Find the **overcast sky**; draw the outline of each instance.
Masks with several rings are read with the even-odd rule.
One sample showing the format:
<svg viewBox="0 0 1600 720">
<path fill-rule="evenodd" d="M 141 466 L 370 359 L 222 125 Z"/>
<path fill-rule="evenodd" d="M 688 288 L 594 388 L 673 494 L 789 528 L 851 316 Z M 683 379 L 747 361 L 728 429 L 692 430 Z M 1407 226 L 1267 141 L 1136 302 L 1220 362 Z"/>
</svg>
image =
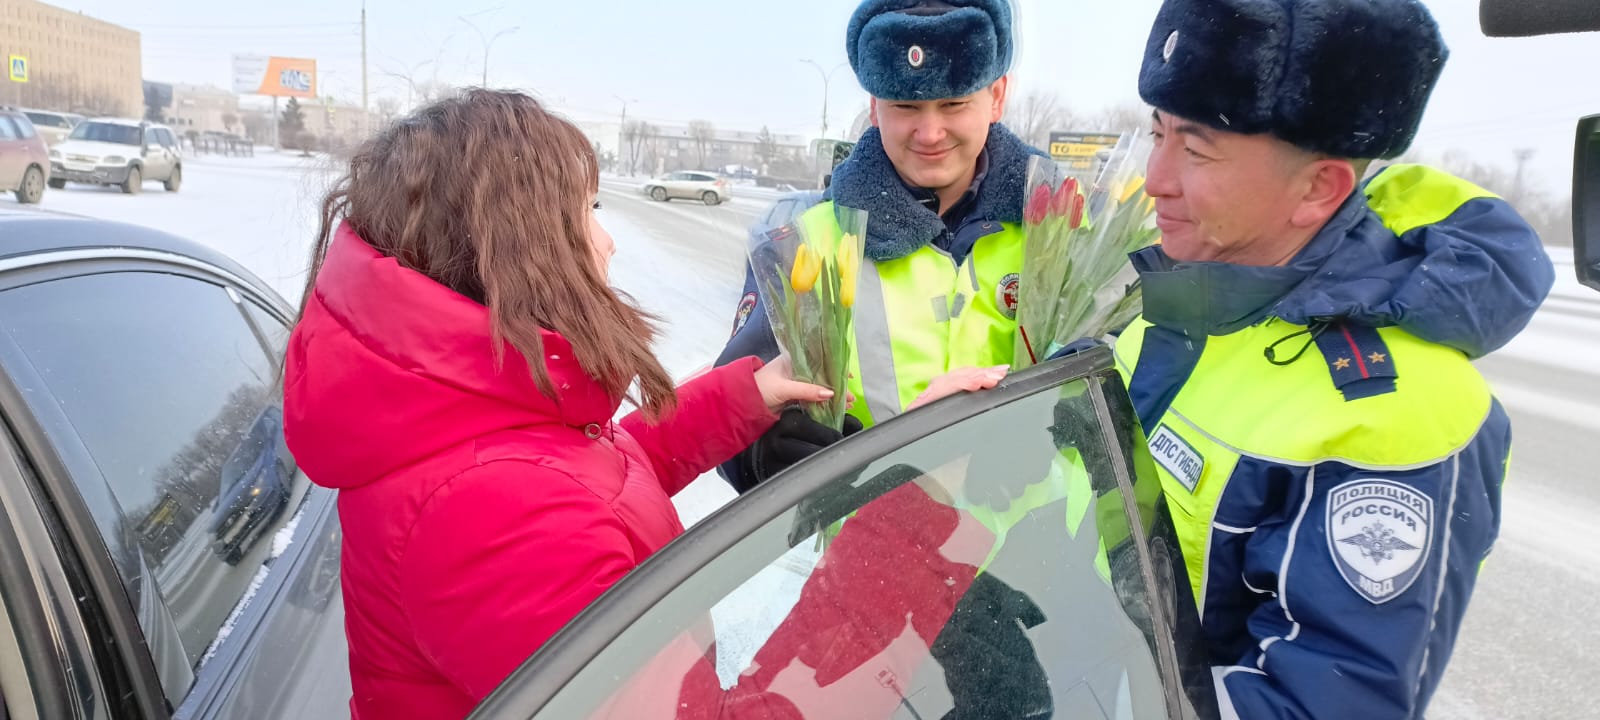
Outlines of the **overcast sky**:
<svg viewBox="0 0 1600 720">
<path fill-rule="evenodd" d="M 476 0 L 420 5 L 374 0 L 367 7 L 372 95 L 405 99 L 407 84 L 386 72 L 469 85 L 481 81 L 485 37 L 516 28 L 494 41 L 489 61 L 489 84 L 532 91 L 576 117 L 617 117 L 626 98 L 630 117 L 679 125 L 701 117 L 727 128 L 813 134 L 820 128 L 823 76 L 803 58 L 830 70 L 845 62 L 844 27 L 858 0 L 699 0 L 681 3 L 637 0 Z M 1511 166 L 1514 148 L 1534 148 L 1533 174 L 1546 189 L 1564 194 L 1569 191 L 1573 122 L 1581 114 L 1600 113 L 1600 39 L 1593 34 L 1524 39 L 1487 39 L 1478 31 L 1475 0 L 1432 0 L 1430 4 L 1453 52 L 1417 143 L 1422 152 L 1467 149 L 1480 161 Z M 142 31 L 146 80 L 230 85 L 230 57 L 238 52 L 318 58 L 324 94 L 360 101 L 360 0 L 279 0 L 269 3 L 218 3 L 213 0 L 165 0 L 159 3 L 129 3 L 124 0 L 57 0 L 56 4 Z M 1021 51 L 1014 75 L 1018 91 L 1054 91 L 1080 113 L 1136 100 L 1139 60 L 1159 0 L 1018 0 Z M 865 106 L 865 96 L 847 66 L 831 75 L 830 126 L 836 136 Z"/>
</svg>

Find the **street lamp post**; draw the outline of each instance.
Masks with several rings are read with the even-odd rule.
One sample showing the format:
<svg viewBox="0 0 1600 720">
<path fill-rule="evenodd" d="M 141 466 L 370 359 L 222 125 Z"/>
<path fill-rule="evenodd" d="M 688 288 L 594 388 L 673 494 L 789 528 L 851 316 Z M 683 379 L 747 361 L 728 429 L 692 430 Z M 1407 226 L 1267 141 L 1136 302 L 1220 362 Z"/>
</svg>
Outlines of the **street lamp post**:
<svg viewBox="0 0 1600 720">
<path fill-rule="evenodd" d="M 424 67 L 433 63 L 433 60 L 424 60 L 411 68 L 409 72 L 403 74 L 386 70 L 379 70 L 384 75 L 399 80 L 403 81 L 407 84 L 408 92 L 408 96 L 406 106 L 408 113 L 413 107 L 415 102 L 414 98 L 415 94 L 416 76 L 419 71 Z"/>
<path fill-rule="evenodd" d="M 820 150 L 827 137 L 828 125 L 828 104 L 830 93 L 831 77 L 833 73 L 846 66 L 849 63 L 840 63 L 831 70 L 825 71 L 821 65 L 810 59 L 803 59 L 799 62 L 808 64 L 817 69 L 824 82 L 824 88 L 822 112 L 822 126 L 817 147 L 817 151 L 813 153 L 813 171 L 820 176 L 821 155 Z"/>
<path fill-rule="evenodd" d="M 828 127 L 828 105 L 830 93 L 831 75 L 849 64 L 841 63 L 831 70 L 825 71 L 821 65 L 812 60 L 802 59 L 802 63 L 808 64 L 817 69 L 824 82 L 824 90 L 822 110 L 822 127 L 820 139 L 826 139 Z"/>
<path fill-rule="evenodd" d="M 458 19 L 476 32 L 483 44 L 482 86 L 487 87 L 487 67 L 491 45 L 501 36 L 519 31 L 520 27 L 516 26 L 502 30 L 491 37 L 486 37 L 478 27 L 464 17 L 458 17 Z"/>
<path fill-rule="evenodd" d="M 619 127 L 618 160 L 620 166 L 626 145 L 626 115 L 628 103 L 637 103 L 638 99 L 625 99 L 617 95 L 611 96 L 622 104 L 621 117 Z M 633 171 L 633 159 L 630 153 L 628 165 L 628 175 L 632 177 Z"/>
</svg>

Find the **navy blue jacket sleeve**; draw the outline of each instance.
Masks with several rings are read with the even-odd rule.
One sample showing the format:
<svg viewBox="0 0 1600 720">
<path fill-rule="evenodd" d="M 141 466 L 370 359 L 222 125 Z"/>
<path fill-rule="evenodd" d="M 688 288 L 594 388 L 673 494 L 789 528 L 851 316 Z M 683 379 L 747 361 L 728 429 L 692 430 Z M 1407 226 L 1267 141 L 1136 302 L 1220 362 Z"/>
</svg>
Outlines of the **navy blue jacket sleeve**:
<svg viewBox="0 0 1600 720">
<path fill-rule="evenodd" d="M 1259 602 L 1247 617 L 1248 641 L 1225 651 L 1213 647 L 1214 676 L 1223 718 L 1259 718 L 1405 720 L 1421 718 L 1451 655 L 1479 570 L 1498 534 L 1501 489 L 1510 442 L 1509 421 L 1498 404 L 1471 446 L 1433 466 L 1402 472 L 1372 472 L 1330 462 L 1311 468 L 1275 468 L 1290 486 L 1285 521 L 1253 529 L 1246 545 L 1243 577 Z"/>
<path fill-rule="evenodd" d="M 735 312 L 732 337 L 714 363 L 718 367 L 731 363 L 743 357 L 755 356 L 768 363 L 779 355 L 779 348 L 774 335 L 752 271 L 747 267 L 747 277 L 738 308 Z M 752 487 L 756 484 L 750 461 L 751 448 L 746 449 L 718 468 L 719 474 L 735 488 Z"/>
</svg>

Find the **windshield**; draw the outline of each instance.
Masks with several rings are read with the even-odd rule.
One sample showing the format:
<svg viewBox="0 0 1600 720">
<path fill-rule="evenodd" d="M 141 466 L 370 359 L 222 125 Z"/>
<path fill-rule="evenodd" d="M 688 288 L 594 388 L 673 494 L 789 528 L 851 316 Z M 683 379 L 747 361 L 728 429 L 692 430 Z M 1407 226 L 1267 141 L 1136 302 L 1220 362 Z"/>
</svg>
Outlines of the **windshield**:
<svg viewBox="0 0 1600 720">
<path fill-rule="evenodd" d="M 88 122 L 77 126 L 70 135 L 70 139 L 135 146 L 139 146 L 141 139 L 141 129 L 137 127 L 107 123 L 95 122 Z"/>
</svg>

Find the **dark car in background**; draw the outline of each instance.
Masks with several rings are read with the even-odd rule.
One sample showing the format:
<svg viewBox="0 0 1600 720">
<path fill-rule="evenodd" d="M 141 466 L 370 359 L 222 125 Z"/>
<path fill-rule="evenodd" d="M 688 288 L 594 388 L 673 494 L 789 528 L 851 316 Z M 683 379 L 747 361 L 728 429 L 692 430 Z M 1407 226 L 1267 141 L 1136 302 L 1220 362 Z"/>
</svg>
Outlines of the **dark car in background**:
<svg viewBox="0 0 1600 720">
<path fill-rule="evenodd" d="M 783 194 L 762 212 L 750 229 L 750 237 L 756 245 L 767 239 L 772 232 L 796 222 L 803 213 L 823 200 L 825 192 L 820 190 L 814 191 L 798 191 Z"/>
</svg>

